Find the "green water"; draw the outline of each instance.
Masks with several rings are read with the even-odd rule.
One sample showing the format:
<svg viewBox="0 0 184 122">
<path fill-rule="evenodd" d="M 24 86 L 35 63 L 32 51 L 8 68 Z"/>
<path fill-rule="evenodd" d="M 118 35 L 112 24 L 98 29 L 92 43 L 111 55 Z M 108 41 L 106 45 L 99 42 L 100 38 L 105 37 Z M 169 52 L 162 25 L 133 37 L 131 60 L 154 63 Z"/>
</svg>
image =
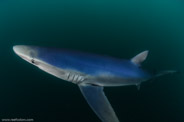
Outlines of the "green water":
<svg viewBox="0 0 184 122">
<path fill-rule="evenodd" d="M 23 0 L 0 0 L 0 61 L 1 59 L 0 68 L 1 79 L 0 82 L 0 119 L 7 118 L 31 118 L 38 122 L 91 122 L 100 122 L 99 120 L 87 104 L 76 85 L 63 81 L 45 73 L 16 56 L 12 50 L 12 46 L 19 44 L 49 46 L 72 49 L 104 55 L 108 55 L 119 58 L 130 58 L 144 50 L 150 50 L 149 56 L 143 67 L 149 70 L 158 70 L 171 69 L 184 70 L 184 47 L 184 1 L 180 0 L 87 0 Z M 105 89 L 106 94 L 121 122 L 184 122 L 184 83 L 183 72 L 179 74 L 163 77 L 151 83 L 143 83 L 139 92 L 135 86 L 130 86 Z"/>
</svg>

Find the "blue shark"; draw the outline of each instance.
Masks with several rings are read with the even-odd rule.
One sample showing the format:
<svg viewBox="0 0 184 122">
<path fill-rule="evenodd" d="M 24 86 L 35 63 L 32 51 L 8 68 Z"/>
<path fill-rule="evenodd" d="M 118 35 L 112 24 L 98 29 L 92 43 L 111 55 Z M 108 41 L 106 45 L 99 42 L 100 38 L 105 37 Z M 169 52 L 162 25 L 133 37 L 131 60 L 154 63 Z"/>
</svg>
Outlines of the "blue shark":
<svg viewBox="0 0 184 122">
<path fill-rule="evenodd" d="M 147 57 L 149 51 L 147 50 L 142 52 L 130 59 L 117 59 L 112 57 L 104 56 L 99 56 L 99 55 L 80 52 L 63 49 L 50 48 L 46 47 L 33 46 L 21 45 L 17 45 L 13 47 L 14 52 L 23 59 L 39 68 L 44 71 L 56 77 L 66 81 L 71 82 L 78 85 L 82 94 L 91 108 L 96 114 L 102 122 L 119 122 L 119 120 L 103 91 L 103 87 L 121 86 L 132 85 L 136 85 L 139 89 L 141 83 L 152 79 L 161 75 L 174 73 L 176 71 L 168 70 L 163 72 L 155 75 L 149 73 L 141 68 L 141 64 Z"/>
</svg>

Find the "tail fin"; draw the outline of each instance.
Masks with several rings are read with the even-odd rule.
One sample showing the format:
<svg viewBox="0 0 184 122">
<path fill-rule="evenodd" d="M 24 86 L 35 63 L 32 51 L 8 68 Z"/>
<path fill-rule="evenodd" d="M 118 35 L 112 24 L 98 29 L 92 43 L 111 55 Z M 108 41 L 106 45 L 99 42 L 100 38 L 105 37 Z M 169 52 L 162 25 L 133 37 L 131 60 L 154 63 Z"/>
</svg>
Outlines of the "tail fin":
<svg viewBox="0 0 184 122">
<path fill-rule="evenodd" d="M 162 71 L 156 74 L 154 77 L 155 78 L 163 76 L 172 74 L 179 73 L 179 71 L 175 70 L 165 70 L 167 71 Z"/>
<path fill-rule="evenodd" d="M 180 71 L 174 70 L 164 70 L 166 71 L 162 71 L 153 76 L 152 78 L 147 81 L 150 81 L 151 82 L 156 79 L 163 76 L 168 75 L 177 74 L 175 73 L 180 73 Z"/>
</svg>

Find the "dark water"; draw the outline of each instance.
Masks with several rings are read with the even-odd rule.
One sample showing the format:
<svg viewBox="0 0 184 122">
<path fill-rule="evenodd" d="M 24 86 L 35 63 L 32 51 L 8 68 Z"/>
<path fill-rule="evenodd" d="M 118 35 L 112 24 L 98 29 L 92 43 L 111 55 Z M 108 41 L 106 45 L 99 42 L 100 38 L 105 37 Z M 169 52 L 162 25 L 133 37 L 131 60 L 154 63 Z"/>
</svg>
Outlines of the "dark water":
<svg viewBox="0 0 184 122">
<path fill-rule="evenodd" d="M 58 79 L 39 70 L 16 56 L 12 50 L 12 45 L 23 44 L 49 46 L 73 49 L 88 52 L 113 56 L 119 58 L 130 58 L 136 54 L 146 49 L 150 50 L 149 56 L 143 67 L 149 70 L 177 69 L 182 71 L 184 68 L 184 47 L 184 1 L 180 0 L 95 0 L 40 0 L 24 1 L 26 0 L 0 0 L 0 52 L 1 64 L 0 71 L 1 76 L 0 85 L 0 119 L 7 118 L 32 118 L 37 122 L 72 122 L 76 121 L 83 122 L 99 122 L 99 120 L 87 104 L 76 85 Z M 151 83 L 143 83 L 139 92 L 134 86 L 110 88 L 106 88 L 105 91 L 121 122 L 170 122 L 184 122 L 184 82 L 183 74 L 172 75 L 160 78 Z"/>
</svg>

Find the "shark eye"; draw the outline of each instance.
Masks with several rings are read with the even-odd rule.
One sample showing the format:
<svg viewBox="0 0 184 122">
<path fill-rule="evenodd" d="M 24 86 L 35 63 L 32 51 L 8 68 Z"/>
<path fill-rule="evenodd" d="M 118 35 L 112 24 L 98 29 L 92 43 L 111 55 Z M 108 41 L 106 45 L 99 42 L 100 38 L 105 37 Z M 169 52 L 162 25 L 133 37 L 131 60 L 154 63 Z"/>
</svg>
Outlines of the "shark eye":
<svg viewBox="0 0 184 122">
<path fill-rule="evenodd" d="M 35 61 L 34 58 L 33 60 L 32 58 L 31 63 L 33 63 L 34 65 Z"/>
</svg>

